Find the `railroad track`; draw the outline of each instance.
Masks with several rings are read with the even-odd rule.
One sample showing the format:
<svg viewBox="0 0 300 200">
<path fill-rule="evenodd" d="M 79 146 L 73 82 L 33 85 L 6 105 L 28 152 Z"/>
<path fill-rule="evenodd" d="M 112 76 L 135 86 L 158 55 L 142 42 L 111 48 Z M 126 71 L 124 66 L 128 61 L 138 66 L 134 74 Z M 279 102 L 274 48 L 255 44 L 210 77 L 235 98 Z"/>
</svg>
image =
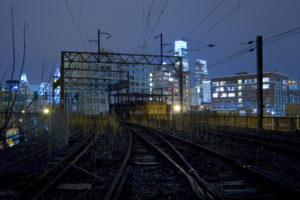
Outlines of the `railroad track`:
<svg viewBox="0 0 300 200">
<path fill-rule="evenodd" d="M 127 129 L 132 136 L 132 147 L 129 147 L 126 158 L 123 162 L 122 166 L 117 174 L 115 179 L 105 198 L 106 200 L 113 199 L 223 199 L 223 197 L 213 188 L 197 175 L 193 169 L 193 168 L 175 148 L 161 137 L 138 130 L 130 127 L 130 124 L 126 124 Z"/>
<path fill-rule="evenodd" d="M 114 136 L 108 133 L 100 136 L 98 138 L 94 143 L 80 158 L 80 159 L 71 164 L 71 168 L 64 173 L 56 182 L 52 187 L 48 189 L 43 196 L 43 200 L 50 199 L 62 199 L 66 200 L 83 199 L 104 199 L 105 195 L 107 192 L 116 172 L 120 166 L 120 161 L 123 160 L 128 141 L 128 134 L 124 132 L 118 136 Z M 112 141 L 113 146 L 109 145 Z"/>
<path fill-rule="evenodd" d="M 152 133 L 160 135 L 171 142 L 187 159 L 195 168 L 199 175 L 211 185 L 215 187 L 227 199 L 298 199 L 300 192 L 299 187 L 276 177 L 263 171 L 258 168 L 254 167 L 212 150 L 211 149 L 194 143 L 176 136 L 167 134 L 158 130 L 150 129 Z M 149 128 L 140 126 L 138 126 L 143 129 Z"/>
<path fill-rule="evenodd" d="M 13 170 L 26 166 L 26 165 L 30 167 L 29 171 L 32 170 L 37 170 L 38 167 L 46 162 L 45 157 L 47 157 L 49 146 L 37 148 L 39 147 L 37 146 L 31 151 L 28 152 L 28 149 L 31 149 L 29 146 L 26 146 L 27 149 L 21 150 L 19 150 L 15 153 L 9 156 L 10 157 L 3 158 L 3 164 L 0 169 L 0 176 L 8 173 Z M 68 137 L 69 146 L 72 146 L 76 141 L 81 136 L 83 132 L 82 130 L 77 130 Z M 34 169 L 32 165 L 34 163 L 35 163 L 39 166 L 34 167 Z M 59 144 L 58 142 L 51 145 L 54 146 Z"/>
<path fill-rule="evenodd" d="M 237 141 L 251 143 L 257 145 L 263 146 L 270 149 L 280 151 L 287 153 L 292 154 L 298 157 L 300 157 L 300 142 L 291 139 L 287 139 L 275 137 L 264 135 L 253 134 L 241 133 L 225 133 L 218 131 L 213 131 L 213 133 L 212 134 L 232 139 Z"/>
<path fill-rule="evenodd" d="M 253 166 L 256 166 L 268 173 L 272 174 L 289 183 L 287 184 L 300 186 L 300 173 L 299 169 L 300 165 L 299 148 L 296 141 L 286 140 L 288 139 L 282 139 L 283 140 L 282 144 L 277 144 L 280 142 L 281 138 L 276 138 L 268 136 L 262 136 L 254 134 L 240 133 L 242 134 L 233 133 L 208 132 L 210 133 L 204 132 L 191 136 L 191 133 L 180 131 L 174 132 L 172 134 L 176 135 L 198 144 L 203 145 L 217 151 L 230 156 L 235 159 L 239 160 Z M 165 129 L 162 130 L 170 133 L 172 132 Z"/>
<path fill-rule="evenodd" d="M 71 161 L 75 158 L 77 153 L 82 151 L 83 148 L 88 144 L 89 138 L 79 137 L 83 135 L 81 130 L 70 136 L 71 145 L 67 150 L 59 154 L 54 160 L 45 163 L 45 158 L 40 157 L 47 157 L 48 147 L 43 148 L 38 151 L 36 151 L 31 154 L 21 158 L 13 163 L 17 166 L 12 166 L 12 162 L 10 165 L 14 170 L 12 172 L 8 171 L 7 174 L 2 174 L 0 184 L 1 185 L 0 198 L 4 197 L 7 199 L 35 199 L 41 193 L 43 193 L 45 185 L 51 185 L 52 180 L 56 178 L 57 173 L 64 168 L 68 167 L 70 161 Z M 26 168 L 30 168 L 30 162 L 36 162 L 39 160 L 38 158 L 43 161 L 41 167 L 37 169 L 33 167 L 32 171 L 27 172 L 22 170 L 22 169 L 26 164 Z M 36 164 L 32 163 L 34 164 L 31 166 L 35 166 Z"/>
</svg>

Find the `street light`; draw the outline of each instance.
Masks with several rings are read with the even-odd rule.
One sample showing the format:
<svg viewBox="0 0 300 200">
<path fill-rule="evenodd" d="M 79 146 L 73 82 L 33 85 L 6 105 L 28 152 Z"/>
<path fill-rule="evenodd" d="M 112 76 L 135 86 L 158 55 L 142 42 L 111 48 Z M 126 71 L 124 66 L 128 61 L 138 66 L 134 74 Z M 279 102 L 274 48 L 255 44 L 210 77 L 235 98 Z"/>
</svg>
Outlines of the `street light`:
<svg viewBox="0 0 300 200">
<path fill-rule="evenodd" d="M 49 129 L 48 144 L 48 154 L 49 158 L 51 158 L 52 152 L 52 134 L 51 130 L 52 132 L 51 127 L 51 114 L 49 109 L 48 108 L 44 108 L 43 111 L 44 114 L 46 115 L 50 114 L 49 118 L 50 120 L 49 127 L 48 131 Z"/>
<path fill-rule="evenodd" d="M 181 109 L 180 105 L 176 105 L 172 108 L 174 108 L 174 111 L 179 112 Z"/>
<path fill-rule="evenodd" d="M 47 108 L 46 107 L 43 111 L 44 114 L 49 114 L 50 112 L 51 111 Z"/>
</svg>

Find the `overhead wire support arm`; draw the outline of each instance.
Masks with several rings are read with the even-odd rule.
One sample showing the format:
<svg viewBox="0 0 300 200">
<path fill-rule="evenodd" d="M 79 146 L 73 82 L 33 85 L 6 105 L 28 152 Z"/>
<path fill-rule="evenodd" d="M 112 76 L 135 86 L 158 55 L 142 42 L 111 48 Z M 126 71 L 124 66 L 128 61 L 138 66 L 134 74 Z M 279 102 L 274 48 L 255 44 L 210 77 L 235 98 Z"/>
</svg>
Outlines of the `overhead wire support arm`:
<svg viewBox="0 0 300 200">
<path fill-rule="evenodd" d="M 107 35 L 106 39 L 108 39 L 112 37 L 113 36 L 109 33 L 105 32 L 101 32 L 99 28 L 98 31 L 97 40 L 93 40 L 91 39 L 87 40 L 90 42 L 94 42 L 97 43 L 98 51 L 97 51 L 99 54 L 101 49 L 100 48 L 100 36 L 101 34 L 106 35 Z"/>
</svg>

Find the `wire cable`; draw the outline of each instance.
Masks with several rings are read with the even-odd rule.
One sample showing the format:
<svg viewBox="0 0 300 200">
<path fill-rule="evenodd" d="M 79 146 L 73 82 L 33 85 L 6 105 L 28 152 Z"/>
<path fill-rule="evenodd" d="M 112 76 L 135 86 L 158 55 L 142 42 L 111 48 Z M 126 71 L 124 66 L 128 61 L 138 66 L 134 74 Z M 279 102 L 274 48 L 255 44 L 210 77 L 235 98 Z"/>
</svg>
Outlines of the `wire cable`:
<svg viewBox="0 0 300 200">
<path fill-rule="evenodd" d="M 67 4 L 68 11 L 72 19 L 78 33 L 81 41 L 83 45 L 85 48 L 86 50 L 87 48 L 85 44 L 79 28 L 78 24 L 77 24 L 75 19 L 73 15 L 67 0 L 65 0 L 66 6 Z"/>
<path fill-rule="evenodd" d="M 186 35 L 188 35 L 193 32 L 194 32 L 199 29 L 210 16 L 223 4 L 225 0 L 221 0 L 209 13 L 209 14 L 205 17 L 190 30 Z"/>
<path fill-rule="evenodd" d="M 249 2 L 251 0 L 241 0 L 241 2 L 240 2 L 235 6 L 226 14 L 214 24 L 205 32 L 204 33 L 201 37 L 200 40 L 201 40 L 211 31 L 227 18 L 231 15 L 236 11 L 241 8 Z"/>
<path fill-rule="evenodd" d="M 300 26 L 298 27 L 296 27 L 282 33 L 280 33 L 265 39 L 263 42 L 263 46 L 266 46 L 273 43 L 278 41 L 292 36 L 296 34 L 300 33 Z M 256 44 L 253 44 L 248 47 L 221 60 L 211 65 L 210 64 L 210 68 L 223 64 L 224 64 L 239 57 L 248 53 L 252 52 L 257 49 Z"/>
<path fill-rule="evenodd" d="M 80 17 L 83 24 L 84 29 L 86 34 L 88 38 L 90 38 L 88 33 L 86 24 L 82 13 L 79 5 L 78 0 L 75 0 L 75 2 L 76 6 L 79 11 Z"/>
</svg>

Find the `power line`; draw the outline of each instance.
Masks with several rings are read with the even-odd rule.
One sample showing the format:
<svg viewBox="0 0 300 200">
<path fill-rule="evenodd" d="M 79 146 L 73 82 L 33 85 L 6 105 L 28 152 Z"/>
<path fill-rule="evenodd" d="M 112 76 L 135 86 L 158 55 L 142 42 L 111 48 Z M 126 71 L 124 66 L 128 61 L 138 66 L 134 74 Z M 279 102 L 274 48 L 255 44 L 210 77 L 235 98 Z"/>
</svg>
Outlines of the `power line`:
<svg viewBox="0 0 300 200">
<path fill-rule="evenodd" d="M 75 1 L 78 11 L 79 10 L 80 17 L 83 24 L 84 29 L 86 34 L 88 38 L 90 38 L 87 30 L 87 25 L 86 27 L 85 21 L 83 16 L 79 5 L 78 0 Z"/>
<path fill-rule="evenodd" d="M 282 33 L 280 33 L 265 39 L 263 45 L 264 46 L 271 44 L 275 42 L 292 36 L 296 34 L 300 33 L 300 26 L 289 30 Z M 257 49 L 256 44 L 254 44 L 236 53 L 235 53 L 211 65 L 210 64 L 210 68 L 226 63 L 239 57 L 255 50 Z"/>
<path fill-rule="evenodd" d="M 205 32 L 204 33 L 200 39 L 201 40 L 211 31 L 216 27 L 223 21 L 231 15 L 237 10 L 241 8 L 249 2 L 251 0 L 241 0 L 238 4 L 220 19 L 214 24 Z"/>
<path fill-rule="evenodd" d="M 194 32 L 201 27 L 204 22 L 214 13 L 216 9 L 217 9 L 222 5 L 225 0 L 221 0 L 209 13 L 206 17 L 205 17 L 190 30 L 186 35 L 191 34 L 189 33 Z"/>
<path fill-rule="evenodd" d="M 270 26 L 260 33 L 263 34 L 264 34 L 268 32 L 272 29 L 274 28 L 278 30 L 278 27 L 284 24 L 285 24 L 292 19 L 296 18 L 298 16 L 299 18 L 300 11 L 299 11 L 295 13 L 294 13 L 281 21 L 277 23 Z"/>
<path fill-rule="evenodd" d="M 72 19 L 78 33 L 81 41 L 85 48 L 86 50 L 87 48 L 82 37 L 79 27 L 76 22 L 75 18 L 74 17 L 67 1 L 68 0 L 65 0 L 65 2 L 67 6 L 69 13 Z"/>
<path fill-rule="evenodd" d="M 152 37 L 152 35 L 154 32 L 164 12 L 168 2 L 168 0 L 164 0 L 164 3 L 161 3 L 160 5 L 155 1 L 159 1 L 157 0 L 153 0 L 147 13 L 147 15 L 144 28 L 143 29 L 143 34 L 142 34 L 144 38 L 143 45 L 142 45 L 144 49 L 146 48 L 149 41 Z M 150 23 L 151 17 L 154 12 L 153 13 L 154 6 L 159 7 L 160 10 L 158 12 L 159 14 L 157 18 L 153 24 L 153 26 L 150 26 Z"/>
</svg>

